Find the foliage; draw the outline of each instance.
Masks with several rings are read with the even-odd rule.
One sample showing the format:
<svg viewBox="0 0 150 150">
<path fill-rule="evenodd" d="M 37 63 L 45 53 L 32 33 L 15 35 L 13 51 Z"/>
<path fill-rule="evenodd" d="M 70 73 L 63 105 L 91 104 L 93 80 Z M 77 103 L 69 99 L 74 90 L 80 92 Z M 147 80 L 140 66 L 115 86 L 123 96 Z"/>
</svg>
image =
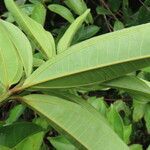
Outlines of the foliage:
<svg viewBox="0 0 150 150">
<path fill-rule="evenodd" d="M 74 0 L 28 0 L 4 0 L 7 11 L 2 11 L 0 22 L 0 123 L 0 150 L 45 150 L 49 149 L 68 150 L 84 149 L 97 150 L 140 150 L 149 149 L 150 141 L 150 74 L 150 22 L 150 0 L 141 1 L 133 7 L 131 1 L 125 0 L 92 1 Z"/>
</svg>

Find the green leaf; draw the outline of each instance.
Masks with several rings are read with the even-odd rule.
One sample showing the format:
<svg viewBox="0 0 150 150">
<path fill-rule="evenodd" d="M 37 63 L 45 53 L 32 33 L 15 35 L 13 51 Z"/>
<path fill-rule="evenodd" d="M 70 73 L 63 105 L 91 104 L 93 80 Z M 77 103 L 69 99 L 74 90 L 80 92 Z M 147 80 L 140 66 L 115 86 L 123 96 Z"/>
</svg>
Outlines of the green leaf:
<svg viewBox="0 0 150 150">
<path fill-rule="evenodd" d="M 112 10 L 115 12 L 120 8 L 122 1 L 123 0 L 108 0 L 109 3 Z"/>
<path fill-rule="evenodd" d="M 5 27 L 2 23 L 1 19 L 0 22 L 0 63 L 0 82 L 6 87 L 4 88 L 9 88 L 13 83 L 14 85 L 14 80 L 16 77 L 16 76 L 18 69 L 20 66 L 18 55 L 16 51 L 16 46 L 9 35 L 9 33 Z"/>
<path fill-rule="evenodd" d="M 82 26 L 79 30 L 75 35 L 73 39 L 72 45 L 82 41 L 90 38 L 96 34 L 100 29 L 98 26 L 93 25 L 90 25 L 86 26 Z"/>
<path fill-rule="evenodd" d="M 12 150 L 10 148 L 0 145 L 0 150 Z"/>
<path fill-rule="evenodd" d="M 146 127 L 149 134 L 150 132 L 150 104 L 147 104 L 145 108 L 145 109 L 144 119 L 146 123 Z"/>
<path fill-rule="evenodd" d="M 31 74 L 32 70 L 33 60 L 32 49 L 29 41 L 26 37 L 21 30 L 12 24 L 4 21 L 1 21 L 0 23 L 3 24 L 8 32 L 10 38 L 13 44 L 15 45 L 16 51 L 17 52 L 24 67 L 24 69 L 27 77 L 28 76 Z"/>
<path fill-rule="evenodd" d="M 128 76 L 130 75 L 126 76 L 128 75 L 122 77 L 106 82 L 102 83 L 103 86 L 106 86 L 115 88 L 122 89 L 128 92 L 129 94 L 130 92 L 132 96 L 140 95 L 144 97 L 147 97 L 147 101 L 149 101 L 148 99 L 150 96 L 150 82 L 147 81 L 134 76 Z"/>
<path fill-rule="evenodd" d="M 143 150 L 142 145 L 138 144 L 134 144 L 130 146 L 130 150 Z"/>
<path fill-rule="evenodd" d="M 131 124 L 127 126 L 125 126 L 123 127 L 124 133 L 124 137 L 123 138 L 125 143 L 128 144 L 130 143 L 130 137 L 132 133 L 132 125 Z"/>
<path fill-rule="evenodd" d="M 38 3 L 36 4 L 35 5 L 35 6 L 32 12 L 31 17 L 33 19 L 43 26 L 44 26 L 45 21 L 46 17 L 46 10 L 44 6 L 42 5 L 44 4 Z"/>
<path fill-rule="evenodd" d="M 75 103 L 64 100 L 60 98 L 46 95 L 40 95 L 36 94 L 38 95 L 30 95 L 23 97 L 22 101 L 40 114 L 46 117 L 50 122 L 50 123 L 55 129 L 66 137 L 80 149 L 93 149 L 95 150 L 100 148 L 103 150 L 111 150 L 113 149 L 118 150 L 122 149 L 126 150 L 130 150 L 111 129 L 105 122 L 101 121 L 86 109 L 83 108 L 79 105 Z M 109 140 L 109 145 L 108 143 Z"/>
<path fill-rule="evenodd" d="M 0 128 L 0 145 L 6 146 L 10 148 L 11 148 L 15 146 L 20 142 L 27 137 L 31 135 L 42 131 L 43 129 L 40 127 L 32 123 L 31 123 L 19 122 L 21 123 L 16 123 L 11 125 L 5 126 Z"/>
<path fill-rule="evenodd" d="M 59 41 L 57 47 L 57 51 L 58 53 L 62 53 L 64 51 L 69 47 L 70 47 L 72 41 L 74 36 L 81 26 L 82 24 L 85 20 L 90 11 L 91 10 L 87 10 L 87 11 L 76 19 L 70 26 L 64 34 L 63 36 Z"/>
<path fill-rule="evenodd" d="M 40 132 L 35 134 L 34 134 L 26 138 L 14 147 L 13 150 L 42 150 L 40 149 L 43 141 L 44 133 L 45 132 Z"/>
<path fill-rule="evenodd" d="M 107 109 L 107 105 L 103 99 L 104 98 L 99 98 L 93 97 L 95 98 L 89 98 L 88 101 L 91 105 L 95 108 L 104 116 L 106 115 Z"/>
<path fill-rule="evenodd" d="M 141 119 L 142 119 L 142 118 L 144 115 L 146 107 L 146 103 L 143 103 L 137 100 L 133 100 L 133 109 L 134 107 L 133 112 L 133 119 L 136 123 L 137 122 Z"/>
<path fill-rule="evenodd" d="M 85 2 L 83 1 L 85 0 L 65 0 L 64 3 L 77 14 L 80 15 L 81 15 L 88 9 Z M 93 23 L 93 19 L 91 14 L 90 12 L 87 18 L 87 22 Z"/>
<path fill-rule="evenodd" d="M 22 88 L 26 88 L 34 85 L 41 84 L 36 87 L 38 88 L 47 88 L 51 89 L 58 88 L 65 88 L 89 86 L 95 85 L 110 80 L 120 77 L 124 75 L 145 67 L 150 65 L 150 51 L 149 42 L 150 24 L 146 24 L 140 26 L 128 28 L 93 38 L 90 39 L 70 47 L 70 48 L 61 54 L 56 56 L 52 60 L 48 61 L 38 68 L 25 82 Z"/>
<path fill-rule="evenodd" d="M 34 67 L 38 67 L 42 65 L 45 61 L 41 59 L 37 58 L 33 58 L 33 65 Z"/>
<path fill-rule="evenodd" d="M 124 130 L 123 125 L 124 127 L 123 121 L 121 117 L 114 107 L 115 106 L 111 105 L 107 113 L 106 112 L 107 119 L 111 125 L 113 129 L 120 137 L 120 138 L 124 139 Z"/>
<path fill-rule="evenodd" d="M 58 150 L 77 150 L 74 145 L 71 144 L 67 139 L 62 136 L 58 136 L 56 137 L 52 137 L 48 138 L 48 139 L 54 147 Z"/>
<path fill-rule="evenodd" d="M 51 34 L 46 32 L 42 26 L 43 25 L 41 25 L 29 17 L 23 12 L 20 10 L 13 0 L 5 0 L 5 4 L 8 10 L 11 12 L 14 17 L 16 21 L 21 27 L 26 34 L 33 40 L 35 44 L 46 58 L 49 59 L 55 54 L 55 50 L 54 46 L 55 44 L 53 38 Z"/>
<path fill-rule="evenodd" d="M 96 9 L 97 14 L 102 15 L 111 15 L 112 13 L 110 11 L 105 8 L 101 6 L 98 6 Z"/>
<path fill-rule="evenodd" d="M 15 122 L 16 120 L 17 122 L 17 119 L 21 116 L 25 109 L 25 106 L 24 106 L 20 104 L 16 106 L 10 110 L 9 115 L 5 122 L 7 123 L 5 124 L 11 124 Z"/>
<path fill-rule="evenodd" d="M 117 20 L 116 22 L 115 20 L 114 27 L 114 31 L 120 30 L 124 28 L 124 25 L 121 21 Z"/>
<path fill-rule="evenodd" d="M 48 6 L 49 10 L 50 10 L 55 13 L 56 13 L 61 16 L 69 22 L 71 23 L 75 20 L 74 19 L 73 15 L 69 9 L 61 5 L 57 4 L 52 4 Z"/>
</svg>

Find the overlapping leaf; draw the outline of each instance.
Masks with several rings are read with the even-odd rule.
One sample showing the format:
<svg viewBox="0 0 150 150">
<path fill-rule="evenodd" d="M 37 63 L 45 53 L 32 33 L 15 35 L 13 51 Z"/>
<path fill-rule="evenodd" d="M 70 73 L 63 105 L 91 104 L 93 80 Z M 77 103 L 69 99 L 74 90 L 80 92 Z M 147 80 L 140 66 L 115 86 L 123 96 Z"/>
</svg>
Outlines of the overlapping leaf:
<svg viewBox="0 0 150 150">
<path fill-rule="evenodd" d="M 55 44 L 51 34 L 49 33 L 48 35 L 47 33 L 41 25 L 29 17 L 23 12 L 18 8 L 14 1 L 15 0 L 5 0 L 5 4 L 8 10 L 11 12 L 14 17 L 16 21 L 21 27 L 26 34 L 31 38 L 42 53 L 47 59 L 50 59 L 55 53 Z"/>
<path fill-rule="evenodd" d="M 80 43 L 73 46 L 63 53 L 57 56 L 53 59 L 49 61 L 44 64 L 33 73 L 24 83 L 23 88 L 26 88 L 35 85 L 40 84 L 40 88 L 65 88 L 87 86 L 101 83 L 110 80 L 117 78 L 126 74 L 132 72 L 150 65 L 150 48 L 149 44 L 150 36 L 150 24 L 146 24 L 126 29 L 107 34 L 93 38 Z"/>
<path fill-rule="evenodd" d="M 0 82 L 7 88 L 9 88 L 14 82 L 15 77 L 16 79 L 16 75 L 21 64 L 19 64 L 19 60 L 18 56 L 16 52 L 16 48 L 12 41 L 11 40 L 8 33 L 6 29 L 3 25 L 4 24 L 0 23 Z"/>
<path fill-rule="evenodd" d="M 49 120 L 51 125 L 58 131 L 63 134 L 73 143 L 80 149 L 84 149 L 103 150 L 113 150 L 111 149 L 119 150 L 121 149 L 126 150 L 130 150 L 111 129 L 107 124 L 98 118 L 97 118 L 91 113 L 86 109 L 83 108 L 79 105 L 75 103 L 67 101 L 57 97 L 54 97 L 46 95 L 42 95 L 36 94 L 38 95 L 28 95 L 24 97 L 23 97 L 22 101 L 28 105 L 30 107 L 35 110 L 39 113 L 44 116 Z"/>
<path fill-rule="evenodd" d="M 29 41 L 23 33 L 23 32 L 20 31 L 19 28 L 18 28 L 12 24 L 1 20 L 0 23 L 3 24 L 8 32 L 8 35 L 10 39 L 15 46 L 16 51 L 19 56 L 22 63 L 23 64 L 26 75 L 27 76 L 31 75 L 33 62 L 32 49 Z M 19 74 L 21 71 L 21 67 L 18 72 Z"/>
</svg>

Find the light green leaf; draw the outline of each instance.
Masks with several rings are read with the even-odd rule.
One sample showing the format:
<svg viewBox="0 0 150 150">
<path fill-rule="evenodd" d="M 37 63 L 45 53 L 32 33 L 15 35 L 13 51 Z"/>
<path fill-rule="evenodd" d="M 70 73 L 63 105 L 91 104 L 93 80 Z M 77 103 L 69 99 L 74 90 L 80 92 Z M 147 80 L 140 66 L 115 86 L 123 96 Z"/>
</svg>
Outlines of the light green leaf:
<svg viewBox="0 0 150 150">
<path fill-rule="evenodd" d="M 54 147 L 58 150 L 77 150 L 74 145 L 71 144 L 67 139 L 62 136 L 58 136 L 56 137 L 52 137 L 48 138 L 48 139 Z"/>
<path fill-rule="evenodd" d="M 75 20 L 74 19 L 73 15 L 69 9 L 61 5 L 57 4 L 52 4 L 48 6 L 49 10 L 50 10 L 55 13 L 56 13 L 61 16 L 69 22 L 71 23 Z"/>
<path fill-rule="evenodd" d="M 110 80 L 120 77 L 124 75 L 145 67 L 150 65 L 150 49 L 149 42 L 150 24 L 146 24 L 121 30 L 100 36 L 90 39 L 70 47 L 70 48 L 61 54 L 56 56 L 52 60 L 48 61 L 38 68 L 25 82 L 22 88 L 26 88 L 34 85 L 41 84 L 36 87 L 38 88 L 47 88 L 51 89 L 58 88 L 65 88 L 89 86 L 95 85 Z"/>
<path fill-rule="evenodd" d="M 126 76 L 128 75 L 122 77 L 106 82 L 102 83 L 103 86 L 106 86 L 115 88 L 122 89 L 130 93 L 131 93 L 132 97 L 133 95 L 136 96 L 137 94 L 142 96 L 144 97 L 147 97 L 147 101 L 149 101 L 150 93 L 150 82 L 147 81 L 134 76 L 128 76 L 130 75 Z"/>
<path fill-rule="evenodd" d="M 0 145 L 0 150 L 12 150 L 10 148 Z"/>
<path fill-rule="evenodd" d="M 33 58 L 33 65 L 34 67 L 38 67 L 42 65 L 45 61 L 41 59 L 37 58 Z"/>
<path fill-rule="evenodd" d="M 24 106 L 20 104 L 16 106 L 10 110 L 9 115 L 5 122 L 7 123 L 5 124 L 11 124 L 15 122 L 16 120 L 17 122 L 17 119 L 21 116 L 25 109 L 25 106 Z"/>
<path fill-rule="evenodd" d="M 60 98 L 46 95 L 40 95 L 36 94 L 38 95 L 30 95 L 23 97 L 22 101 L 25 103 L 40 114 L 44 116 L 49 120 L 51 125 L 59 132 L 63 134 L 73 143 L 80 149 L 107 150 L 111 150 L 113 149 L 118 150 L 122 149 L 126 150 L 130 150 L 111 129 L 105 122 L 101 121 L 86 109 L 83 108 L 79 105 L 75 103 L 64 100 Z"/>
<path fill-rule="evenodd" d="M 124 126 L 123 121 L 121 117 L 114 107 L 115 106 L 111 105 L 107 113 L 106 114 L 108 122 L 110 123 L 113 129 L 120 137 L 120 138 L 124 139 L 124 127 L 123 129 Z"/>
<path fill-rule="evenodd" d="M 144 119 L 146 123 L 146 127 L 149 134 L 150 132 L 150 104 L 147 104 L 145 108 L 145 109 Z"/>
<path fill-rule="evenodd" d="M 35 134 L 34 134 L 26 138 L 14 147 L 13 150 L 42 150 L 40 149 L 43 141 L 44 133 L 45 132 L 40 132 Z"/>
<path fill-rule="evenodd" d="M 130 150 L 143 150 L 142 145 L 138 144 L 134 144 L 130 146 Z"/>
<path fill-rule="evenodd" d="M 74 36 L 78 30 L 81 26 L 82 24 L 85 20 L 90 11 L 91 10 L 87 10 L 84 14 L 78 17 L 70 26 L 64 34 L 63 36 L 59 41 L 57 47 L 57 51 L 58 53 L 62 53 L 64 51 L 69 47 L 70 47 L 72 41 Z"/>
<path fill-rule="evenodd" d="M 13 0 L 5 0 L 5 4 L 7 8 L 12 14 L 14 17 L 16 21 L 21 27 L 26 34 L 33 40 L 35 44 L 46 58 L 49 59 L 55 54 L 55 50 L 53 44 L 54 46 L 54 41 L 50 39 L 52 39 L 52 35 L 49 33 L 48 35 L 47 33 L 41 25 L 29 17 L 23 12 L 20 10 Z"/>
<path fill-rule="evenodd" d="M 133 100 L 133 119 L 136 123 L 137 122 L 141 119 L 142 119 L 142 118 L 144 115 L 146 107 L 146 103 L 141 103 L 139 100 L 141 99 L 137 100 Z"/>
<path fill-rule="evenodd" d="M 11 125 L 5 126 L 0 128 L 0 145 L 6 146 L 10 148 L 14 147 L 15 146 L 24 139 L 29 136 L 36 133 L 43 131 L 43 129 L 39 126 L 36 125 L 32 123 L 19 122 L 21 123 L 16 123 Z"/>
<path fill-rule="evenodd" d="M 9 33 L 6 29 L 4 25 L 1 23 L 2 21 L 0 20 L 0 63 L 0 82 L 6 87 L 4 88 L 9 88 L 13 83 L 14 85 L 14 78 L 16 78 L 16 75 L 20 64 L 19 61 L 18 55 L 16 51 L 16 46 L 13 42 L 9 35 Z"/>
<path fill-rule="evenodd" d="M 124 133 L 124 138 L 123 138 L 125 143 L 128 144 L 130 143 L 130 137 L 132 133 L 132 125 L 131 124 L 127 126 L 125 126 L 123 127 Z"/>
<path fill-rule="evenodd" d="M 124 25 L 121 21 L 117 20 L 116 22 L 115 20 L 114 27 L 114 31 L 120 30 L 124 28 Z"/>
<path fill-rule="evenodd" d="M 64 3 L 77 14 L 80 15 L 81 15 L 88 9 L 85 2 L 83 1 L 85 0 L 65 0 Z M 91 14 L 90 12 L 87 18 L 87 22 L 93 23 L 93 19 Z"/>
<path fill-rule="evenodd" d="M 89 103 L 95 108 L 104 116 L 106 115 L 107 109 L 107 105 L 104 100 L 103 98 L 99 98 L 93 97 L 95 98 L 90 98 L 88 99 L 88 103 Z"/>
<path fill-rule="evenodd" d="M 26 37 L 21 30 L 12 24 L 4 21 L 0 21 L 1 24 L 3 24 L 8 32 L 8 36 L 9 36 L 13 44 L 15 45 L 16 51 L 19 56 L 22 63 L 23 64 L 26 75 L 27 76 L 29 76 L 31 74 L 32 70 L 33 60 L 32 49 L 29 41 Z"/>
<path fill-rule="evenodd" d="M 38 3 L 36 4 L 35 5 L 35 6 L 32 12 L 31 17 L 33 19 L 43 26 L 44 26 L 45 21 L 46 17 L 46 8 L 42 5 L 44 4 Z"/>
</svg>

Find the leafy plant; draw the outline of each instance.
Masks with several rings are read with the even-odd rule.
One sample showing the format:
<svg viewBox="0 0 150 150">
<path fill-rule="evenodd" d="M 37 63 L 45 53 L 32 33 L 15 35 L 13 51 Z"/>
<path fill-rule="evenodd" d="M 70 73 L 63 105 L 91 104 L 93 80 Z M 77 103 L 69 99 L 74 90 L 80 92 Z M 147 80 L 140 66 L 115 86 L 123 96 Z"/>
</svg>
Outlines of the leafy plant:
<svg viewBox="0 0 150 150">
<path fill-rule="evenodd" d="M 144 117 L 148 132 L 150 131 L 149 114 L 150 82 L 140 74 L 146 71 L 149 73 L 149 69 L 144 69 L 150 66 L 150 47 L 149 43 L 150 37 L 150 23 L 124 29 L 124 24 L 116 19 L 114 27 L 115 32 L 105 34 L 90 38 L 100 30 L 94 24 L 84 28 L 84 22 L 93 24 L 93 18 L 85 2 L 79 0 L 77 4 L 75 1 L 65 0 L 65 4 L 79 16 L 75 19 L 71 11 L 67 8 L 59 4 L 52 4 L 48 6 L 50 10 L 62 16 L 71 24 L 65 29 L 64 33 L 60 38 L 57 43 L 55 37 L 43 27 L 45 22 L 46 10 L 42 2 L 36 2 L 31 15 L 26 14 L 13 0 L 4 0 L 7 8 L 18 26 L 4 20 L 0 19 L 0 106 L 13 101 L 17 104 L 10 110 L 8 117 L 5 122 L 0 123 L 0 149 L 4 150 L 14 149 L 12 150 L 29 149 L 48 149 L 43 140 L 46 135 L 46 141 L 51 143 L 57 149 L 66 149 L 117 150 L 142 149 L 142 145 L 134 145 L 130 139 L 132 132 L 131 109 L 121 100 L 109 105 L 106 104 L 103 98 L 94 98 L 85 100 L 83 93 L 88 90 L 115 88 L 124 91 L 133 98 L 133 119 L 135 122 Z M 32 123 L 28 123 L 21 120 L 15 123 L 24 112 L 30 109 L 34 111 L 35 118 Z M 112 7 L 106 14 L 104 9 L 97 8 L 97 12 L 104 15 L 110 14 L 118 10 L 122 3 L 119 0 L 117 5 L 113 5 L 113 0 L 108 0 Z M 52 137 L 46 133 L 53 132 L 54 128 L 60 136 Z M 81 36 L 84 31 L 88 31 L 83 37 Z M 125 115 L 122 117 L 121 112 Z M 128 144 L 132 145 L 129 148 Z M 83 97 L 79 96 L 80 93 Z"/>
</svg>

